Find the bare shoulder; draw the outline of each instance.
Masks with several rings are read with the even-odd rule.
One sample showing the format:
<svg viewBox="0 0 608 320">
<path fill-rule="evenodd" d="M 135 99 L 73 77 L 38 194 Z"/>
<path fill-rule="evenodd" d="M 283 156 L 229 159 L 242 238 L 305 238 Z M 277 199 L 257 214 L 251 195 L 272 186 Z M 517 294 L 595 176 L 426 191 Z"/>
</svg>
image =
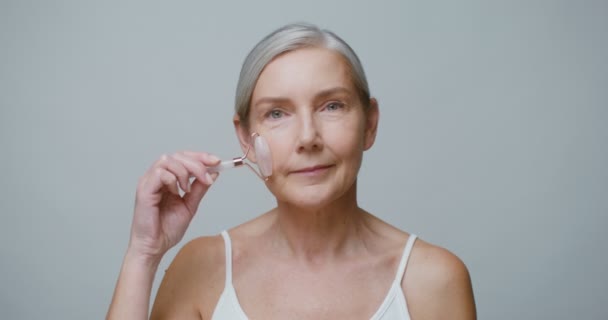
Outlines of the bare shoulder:
<svg viewBox="0 0 608 320">
<path fill-rule="evenodd" d="M 208 318 L 204 315 L 213 313 L 213 309 L 223 289 L 225 269 L 224 244 L 221 235 L 196 238 L 184 245 L 179 251 L 165 273 L 155 300 L 150 319 L 195 319 Z"/>
<path fill-rule="evenodd" d="M 411 315 L 413 319 L 476 319 L 476 315 L 474 299 L 470 276 L 467 267 L 461 259 L 447 249 L 434 245 L 418 238 L 413 248 L 402 285 Z"/>
</svg>

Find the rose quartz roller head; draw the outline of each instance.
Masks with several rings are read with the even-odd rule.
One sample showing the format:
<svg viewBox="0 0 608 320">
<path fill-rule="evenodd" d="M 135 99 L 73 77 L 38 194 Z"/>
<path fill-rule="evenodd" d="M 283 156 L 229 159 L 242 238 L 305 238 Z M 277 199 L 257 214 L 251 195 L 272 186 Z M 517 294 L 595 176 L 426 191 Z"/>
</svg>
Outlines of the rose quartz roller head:
<svg viewBox="0 0 608 320">
<path fill-rule="evenodd" d="M 245 161 L 251 147 L 251 143 L 243 156 L 235 158 L 231 160 L 226 160 L 215 166 L 206 169 L 210 173 L 223 171 L 227 169 L 239 167 L 243 165 L 248 167 L 260 178 L 265 181 L 272 175 L 272 159 L 269 147 L 264 138 L 257 133 L 252 133 L 251 138 L 253 141 L 253 146 L 257 159 L 257 163 L 258 171 L 251 165 Z"/>
</svg>

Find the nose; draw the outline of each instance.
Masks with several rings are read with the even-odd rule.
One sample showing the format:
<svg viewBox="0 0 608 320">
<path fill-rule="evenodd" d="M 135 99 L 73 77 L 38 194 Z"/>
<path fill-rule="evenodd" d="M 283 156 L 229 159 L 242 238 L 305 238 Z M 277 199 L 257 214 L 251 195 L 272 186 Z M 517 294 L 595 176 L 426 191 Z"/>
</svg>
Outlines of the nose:
<svg viewBox="0 0 608 320">
<path fill-rule="evenodd" d="M 320 134 L 319 125 L 316 120 L 312 114 L 300 115 L 299 128 L 298 142 L 297 151 L 299 152 L 316 151 L 321 150 L 323 146 L 322 141 Z"/>
</svg>

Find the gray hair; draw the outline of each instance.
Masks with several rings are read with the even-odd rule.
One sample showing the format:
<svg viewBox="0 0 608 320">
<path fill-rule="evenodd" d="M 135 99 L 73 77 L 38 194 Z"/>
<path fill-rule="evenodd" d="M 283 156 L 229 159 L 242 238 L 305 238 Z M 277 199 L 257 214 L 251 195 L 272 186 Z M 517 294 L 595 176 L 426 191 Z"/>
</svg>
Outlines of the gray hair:
<svg viewBox="0 0 608 320">
<path fill-rule="evenodd" d="M 282 54 L 302 48 L 313 47 L 319 47 L 333 50 L 342 55 L 350 66 L 352 80 L 365 109 L 369 106 L 370 95 L 366 77 L 361 63 L 354 51 L 346 42 L 332 32 L 307 23 L 297 23 L 283 26 L 262 39 L 250 52 L 243 63 L 236 90 L 235 105 L 235 110 L 243 124 L 247 127 L 252 94 L 258 79 L 262 71 L 273 59 Z"/>
</svg>

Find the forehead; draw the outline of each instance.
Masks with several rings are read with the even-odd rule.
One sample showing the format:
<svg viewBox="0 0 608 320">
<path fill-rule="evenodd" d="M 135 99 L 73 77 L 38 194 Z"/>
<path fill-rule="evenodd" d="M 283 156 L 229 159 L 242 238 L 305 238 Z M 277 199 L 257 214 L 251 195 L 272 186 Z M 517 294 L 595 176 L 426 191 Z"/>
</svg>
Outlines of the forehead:
<svg viewBox="0 0 608 320">
<path fill-rule="evenodd" d="M 314 47 L 316 48 L 304 48 L 289 52 L 279 56 L 269 63 L 260 74 L 252 95 L 252 102 L 262 97 L 279 95 L 296 98 L 309 95 L 313 95 L 317 92 L 334 87 L 345 87 L 355 92 L 351 79 L 350 67 L 342 55 L 332 50 Z"/>
</svg>

